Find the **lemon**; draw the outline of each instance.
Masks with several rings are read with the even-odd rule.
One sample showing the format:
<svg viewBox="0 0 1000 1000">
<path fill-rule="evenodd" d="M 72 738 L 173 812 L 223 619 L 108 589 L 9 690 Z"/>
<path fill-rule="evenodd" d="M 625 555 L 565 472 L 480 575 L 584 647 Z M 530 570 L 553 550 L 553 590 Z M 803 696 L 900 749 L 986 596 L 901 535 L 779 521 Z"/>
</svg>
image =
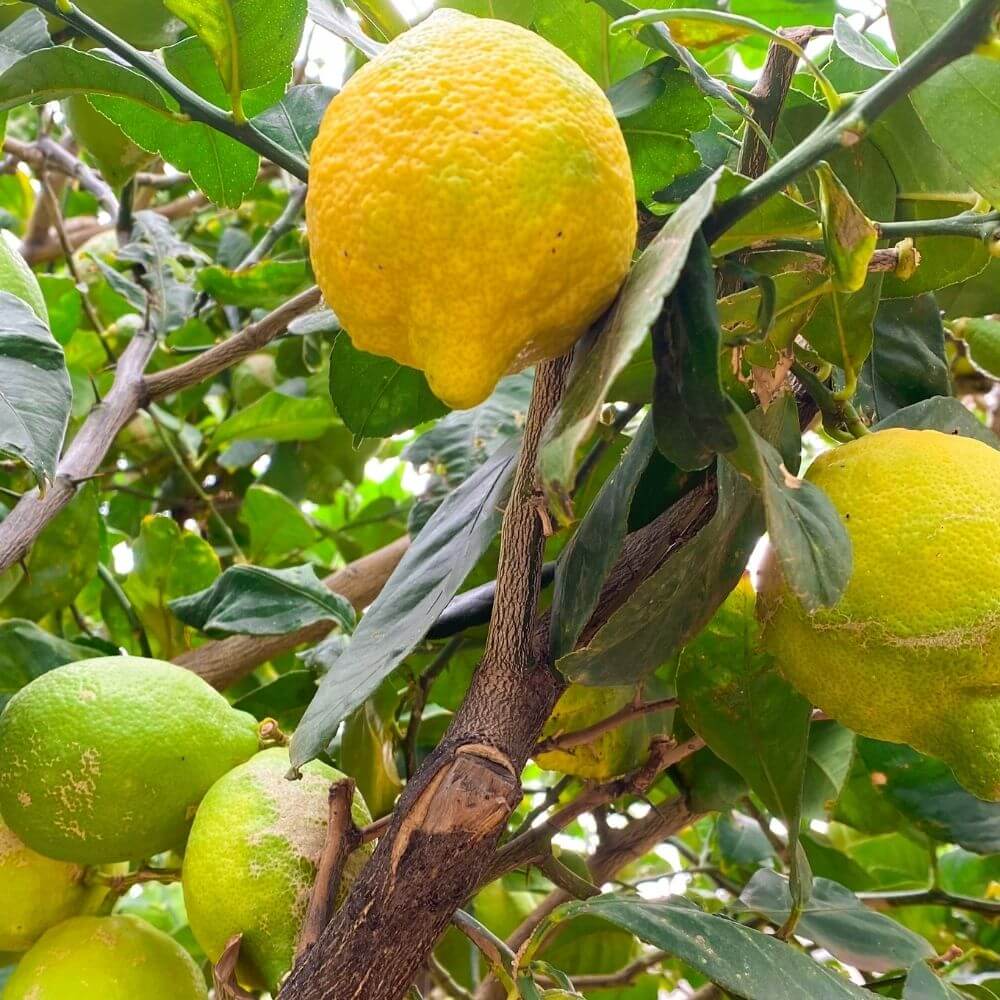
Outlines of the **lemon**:
<svg viewBox="0 0 1000 1000">
<path fill-rule="evenodd" d="M 0 821 L 0 897 L 5 901 L 0 913 L 0 952 L 15 952 L 27 950 L 49 927 L 81 912 L 92 894 L 84 882 L 86 871 L 83 866 L 46 858 L 27 848 L 7 826 Z"/>
<path fill-rule="evenodd" d="M 1000 376 L 1000 319 L 982 318 L 963 318 L 955 321 L 952 327 L 954 333 L 965 340 L 968 346 L 970 359 L 975 368 L 987 375 L 995 378 Z"/>
<path fill-rule="evenodd" d="M 7 292 L 24 301 L 43 322 L 48 323 L 47 308 L 38 281 L 28 264 L 20 254 L 12 248 L 0 231 L 0 291 Z"/>
<path fill-rule="evenodd" d="M 328 793 L 331 784 L 345 775 L 318 761 L 305 765 L 300 781 L 288 780 L 289 760 L 287 749 L 275 748 L 263 751 L 222 777 L 210 790 L 198 810 L 188 843 L 183 868 L 183 890 L 189 923 L 198 942 L 212 961 L 217 961 L 231 936 L 242 932 L 239 975 L 246 986 L 274 991 L 281 979 L 291 968 L 295 947 L 326 838 L 328 822 Z M 349 858 L 339 890 L 342 898 L 366 861 L 369 851 L 361 848 Z M 355 793 L 352 814 L 358 827 L 372 821 L 361 795 Z"/>
<path fill-rule="evenodd" d="M 62 105 L 68 128 L 78 143 L 92 159 L 106 182 L 115 190 L 120 190 L 135 174 L 152 160 L 152 156 L 133 143 L 117 125 L 94 108 L 86 96 L 78 95 L 65 100 Z"/>
<path fill-rule="evenodd" d="M 837 509 L 852 542 L 854 566 L 848 588 L 836 606 L 808 614 L 781 583 L 772 558 L 763 573 L 760 607 L 765 623 L 765 642 L 788 678 L 813 703 L 861 735 L 906 744 L 948 762 L 960 782 L 982 798 L 1000 799 L 1000 518 L 1000 453 L 980 441 L 927 430 L 890 429 L 870 435 L 819 456 L 806 476 L 825 491 Z"/>
<path fill-rule="evenodd" d="M 68 920 L 47 931 L 22 959 L 7 984 L 3 1000 L 208 1000 L 208 993 L 203 976 L 195 962 L 179 944 L 166 934 L 137 917 L 121 915 L 106 917 L 83 916 Z"/>
<path fill-rule="evenodd" d="M 488 396 L 501 376 L 566 351 L 611 302 L 628 269 L 637 234 L 634 187 L 625 143 L 609 102 L 598 86 L 570 58 L 534 33 L 509 23 L 442 9 L 400 37 L 355 74 L 329 106 L 312 149 L 307 214 L 312 260 L 323 294 L 358 348 L 424 371 L 434 393 L 452 407 L 472 407 Z"/>
<path fill-rule="evenodd" d="M 536 756 L 535 761 L 540 767 L 584 778 L 603 779 L 622 774 L 639 766 L 647 757 L 651 737 L 658 732 L 667 731 L 670 711 L 639 716 L 602 734 L 586 744 L 546 752 Z M 575 684 L 567 688 L 556 705 L 543 731 L 543 738 L 578 731 L 606 719 L 635 701 L 635 687 L 592 687 Z"/>
<path fill-rule="evenodd" d="M 237 710 L 200 678 L 179 666 L 155 660 L 124 656 L 82 660 L 43 674 L 13 696 L 0 717 L 0 812 L 8 825 L 30 848 L 55 859 L 96 864 L 140 859 L 182 845 L 200 799 L 216 779 L 259 749 L 256 719 Z"/>
</svg>

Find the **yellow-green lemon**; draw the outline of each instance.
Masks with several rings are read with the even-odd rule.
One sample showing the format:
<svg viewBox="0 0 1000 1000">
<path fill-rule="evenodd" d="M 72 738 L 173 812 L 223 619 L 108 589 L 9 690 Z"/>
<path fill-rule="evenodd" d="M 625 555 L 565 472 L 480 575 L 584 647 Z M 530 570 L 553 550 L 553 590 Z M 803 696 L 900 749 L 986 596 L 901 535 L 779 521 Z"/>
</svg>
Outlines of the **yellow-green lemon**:
<svg viewBox="0 0 1000 1000">
<path fill-rule="evenodd" d="M 345 775 L 318 761 L 305 765 L 300 780 L 288 780 L 289 760 L 287 749 L 275 748 L 259 752 L 253 759 L 229 772 L 213 786 L 200 806 L 189 839 L 183 867 L 184 899 L 192 932 L 208 956 L 216 962 L 232 935 L 242 933 L 239 976 L 247 986 L 275 990 L 282 977 L 290 970 L 298 935 L 307 907 L 328 824 L 328 793 L 331 784 Z M 368 851 L 362 848 L 350 856 L 339 888 L 342 898 L 367 859 Z M 371 819 L 362 797 L 356 793 L 352 810 L 355 823 L 362 827 Z"/>
<path fill-rule="evenodd" d="M 65 100 L 62 105 L 68 128 L 81 147 L 91 158 L 105 180 L 113 189 L 120 190 L 141 169 L 151 161 L 152 156 L 132 142 L 119 127 L 94 107 L 86 96 L 78 95 Z"/>
<path fill-rule="evenodd" d="M 42 321 L 47 323 L 48 319 L 47 308 L 37 279 L 25 260 L 7 241 L 0 232 L 0 291 L 9 293 L 24 301 Z"/>
<path fill-rule="evenodd" d="M 605 732 L 588 742 L 563 749 L 550 750 L 535 757 L 536 764 L 544 768 L 584 778 L 602 779 L 621 774 L 638 767 L 647 757 L 651 737 L 658 733 L 669 731 L 670 711 L 643 715 Z M 579 731 L 608 718 L 634 701 L 636 693 L 635 687 L 591 687 L 575 683 L 569 687 L 560 698 L 543 731 L 543 738 Z"/>
<path fill-rule="evenodd" d="M 105 917 L 83 916 L 68 920 L 48 930 L 21 960 L 5 988 L 4 1000 L 208 1000 L 208 993 L 202 973 L 190 955 L 171 937 L 137 917 L 120 915 Z"/>
<path fill-rule="evenodd" d="M 814 704 L 857 732 L 878 739 L 905 743 L 948 762 L 960 782 L 982 798 L 1000 799 L 1000 517 L 1000 452 L 977 440 L 926 430 L 891 429 L 872 434 L 819 456 L 806 476 L 827 493 L 839 513 L 853 547 L 853 572 L 845 593 L 834 607 L 807 613 L 781 582 L 772 559 L 763 572 L 760 608 L 765 624 L 765 643 L 791 682 Z"/>
<path fill-rule="evenodd" d="M 251 757 L 260 746 L 255 718 L 233 709 L 221 695 L 189 670 L 163 661 L 124 656 L 89 659 L 61 667 L 40 676 L 13 696 L 0 716 L 0 812 L 11 829 L 31 848 L 54 859 L 96 864 L 144 858 L 182 845 L 202 796 L 222 774 Z"/>
<path fill-rule="evenodd" d="M 471 407 L 486 398 L 502 375 L 564 352 L 608 306 L 628 271 L 637 231 L 630 158 L 610 104 L 600 88 L 570 58 L 537 35 L 513 24 L 442 9 L 397 39 L 353 76 L 328 108 L 312 150 L 307 211 L 311 255 L 321 290 L 358 348 L 424 370 L 433 391 L 452 407 Z"/>
<path fill-rule="evenodd" d="M 0 820 L 0 898 L 4 901 L 0 911 L 0 952 L 17 952 L 26 950 L 50 927 L 83 911 L 93 894 L 85 883 L 86 870 L 83 866 L 44 857 L 31 850 Z"/>
</svg>

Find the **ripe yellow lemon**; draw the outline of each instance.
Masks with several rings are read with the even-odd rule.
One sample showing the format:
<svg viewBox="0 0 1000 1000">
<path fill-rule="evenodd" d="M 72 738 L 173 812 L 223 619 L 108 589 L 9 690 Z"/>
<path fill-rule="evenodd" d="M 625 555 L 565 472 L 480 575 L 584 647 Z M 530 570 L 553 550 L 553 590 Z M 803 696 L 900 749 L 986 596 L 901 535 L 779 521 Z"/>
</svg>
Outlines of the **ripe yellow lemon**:
<svg viewBox="0 0 1000 1000">
<path fill-rule="evenodd" d="M 312 150 L 307 214 L 312 260 L 323 294 L 358 348 L 424 370 L 434 393 L 454 408 L 471 407 L 486 398 L 502 375 L 565 352 L 610 303 L 628 270 L 636 236 L 634 189 L 627 148 L 610 105 L 600 88 L 570 58 L 537 35 L 509 23 L 442 9 L 397 39 L 350 79 L 328 108 Z"/>
<path fill-rule="evenodd" d="M 79 661 L 43 674 L 13 696 L 0 716 L 0 812 L 11 829 L 31 848 L 54 859 L 95 864 L 141 859 L 182 845 L 199 802 L 215 780 L 259 749 L 258 726 L 252 715 L 234 710 L 228 702 L 195 674 L 168 662 L 132 657 L 107 657 Z"/>
<path fill-rule="evenodd" d="M 760 599 L 766 644 L 791 682 L 817 706 L 862 735 L 906 744 L 948 762 L 960 782 L 982 798 L 1000 799 L 1000 517 L 1000 452 L 977 440 L 926 430 L 890 429 L 869 435 L 820 456 L 810 468 L 806 477 L 824 490 L 839 512 L 852 543 L 854 567 L 846 592 L 836 606 L 808 614 L 780 582 L 773 561 L 764 570 Z"/>
<path fill-rule="evenodd" d="M 46 858 L 27 848 L 7 826 L 0 821 L 0 899 L 5 900 L 0 912 L 0 952 L 15 952 L 27 950 L 49 927 L 82 912 L 93 893 L 84 883 L 86 871 L 83 866 Z"/>
<path fill-rule="evenodd" d="M 209 1000 L 204 979 L 197 965 L 184 949 L 168 935 L 136 917 L 120 915 L 107 917 L 84 916 L 67 920 L 48 931 L 21 960 L 6 987 L 3 1000 L 165 1000 Z"/>
<path fill-rule="evenodd" d="M 217 962 L 231 936 L 242 932 L 239 977 L 250 988 L 268 987 L 274 994 L 281 979 L 291 968 L 295 947 L 326 838 L 329 785 L 345 776 L 317 760 L 303 767 L 301 780 L 288 781 L 289 759 L 286 749 L 273 747 L 222 777 L 210 790 L 198 810 L 186 850 L 183 868 L 184 899 L 192 932 L 208 956 Z M 360 849 L 350 856 L 339 888 L 342 899 L 366 860 L 369 849 Z M 372 822 L 362 796 L 355 794 L 352 813 L 358 827 Z"/>
</svg>

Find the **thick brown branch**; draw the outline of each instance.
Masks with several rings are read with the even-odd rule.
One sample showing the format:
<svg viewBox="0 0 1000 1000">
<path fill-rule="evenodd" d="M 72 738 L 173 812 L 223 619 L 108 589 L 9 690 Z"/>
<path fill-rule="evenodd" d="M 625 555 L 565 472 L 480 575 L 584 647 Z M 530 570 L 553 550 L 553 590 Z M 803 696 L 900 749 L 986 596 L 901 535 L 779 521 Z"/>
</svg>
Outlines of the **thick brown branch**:
<svg viewBox="0 0 1000 1000">
<path fill-rule="evenodd" d="M 353 822 L 352 807 L 356 787 L 353 779 L 345 778 L 331 784 L 329 792 L 329 813 L 326 840 L 317 870 L 307 911 L 297 944 L 296 955 L 301 956 L 314 946 L 334 911 L 344 869 L 350 855 L 362 842 L 361 832 Z"/>
<path fill-rule="evenodd" d="M 333 622 L 322 621 L 284 635 L 270 636 L 236 636 L 221 640 L 211 641 L 177 656 L 174 661 L 198 674 L 215 687 L 223 689 L 250 673 L 258 666 L 301 645 L 318 642 L 332 629 Z M 331 590 L 346 598 L 357 610 L 361 610 L 374 600 L 408 548 L 411 541 L 406 535 L 382 548 L 362 557 L 325 578 L 324 583 Z"/>
</svg>

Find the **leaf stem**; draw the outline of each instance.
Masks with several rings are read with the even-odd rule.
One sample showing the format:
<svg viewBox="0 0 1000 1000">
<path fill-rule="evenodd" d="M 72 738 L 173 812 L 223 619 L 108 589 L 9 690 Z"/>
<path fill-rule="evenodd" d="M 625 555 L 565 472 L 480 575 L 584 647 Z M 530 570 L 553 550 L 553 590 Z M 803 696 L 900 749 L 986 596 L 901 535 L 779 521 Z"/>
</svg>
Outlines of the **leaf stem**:
<svg viewBox="0 0 1000 1000">
<path fill-rule="evenodd" d="M 736 197 L 717 207 L 705 223 L 706 237 L 711 244 L 741 219 L 836 149 L 853 145 L 863 139 L 869 126 L 892 105 L 947 65 L 973 52 L 979 43 L 991 35 L 1000 0 L 970 0 L 932 37 L 898 67 L 867 91 L 847 101 L 796 148 L 750 184 Z"/>
<path fill-rule="evenodd" d="M 147 54 L 139 51 L 73 5 L 59 0 L 27 0 L 33 5 L 60 18 L 79 31 L 101 43 L 173 97 L 191 120 L 200 122 L 236 140 L 282 168 L 303 182 L 308 181 L 308 166 L 304 161 L 257 130 L 250 121 L 238 121 L 234 115 L 210 103 L 175 77 L 161 64 Z"/>
<path fill-rule="evenodd" d="M 138 641 L 142 655 L 148 658 L 153 655 L 145 629 L 131 601 L 126 594 L 111 569 L 99 562 L 97 568 L 99 577 L 112 596 L 122 609 L 128 620 L 131 628 Z"/>
</svg>

